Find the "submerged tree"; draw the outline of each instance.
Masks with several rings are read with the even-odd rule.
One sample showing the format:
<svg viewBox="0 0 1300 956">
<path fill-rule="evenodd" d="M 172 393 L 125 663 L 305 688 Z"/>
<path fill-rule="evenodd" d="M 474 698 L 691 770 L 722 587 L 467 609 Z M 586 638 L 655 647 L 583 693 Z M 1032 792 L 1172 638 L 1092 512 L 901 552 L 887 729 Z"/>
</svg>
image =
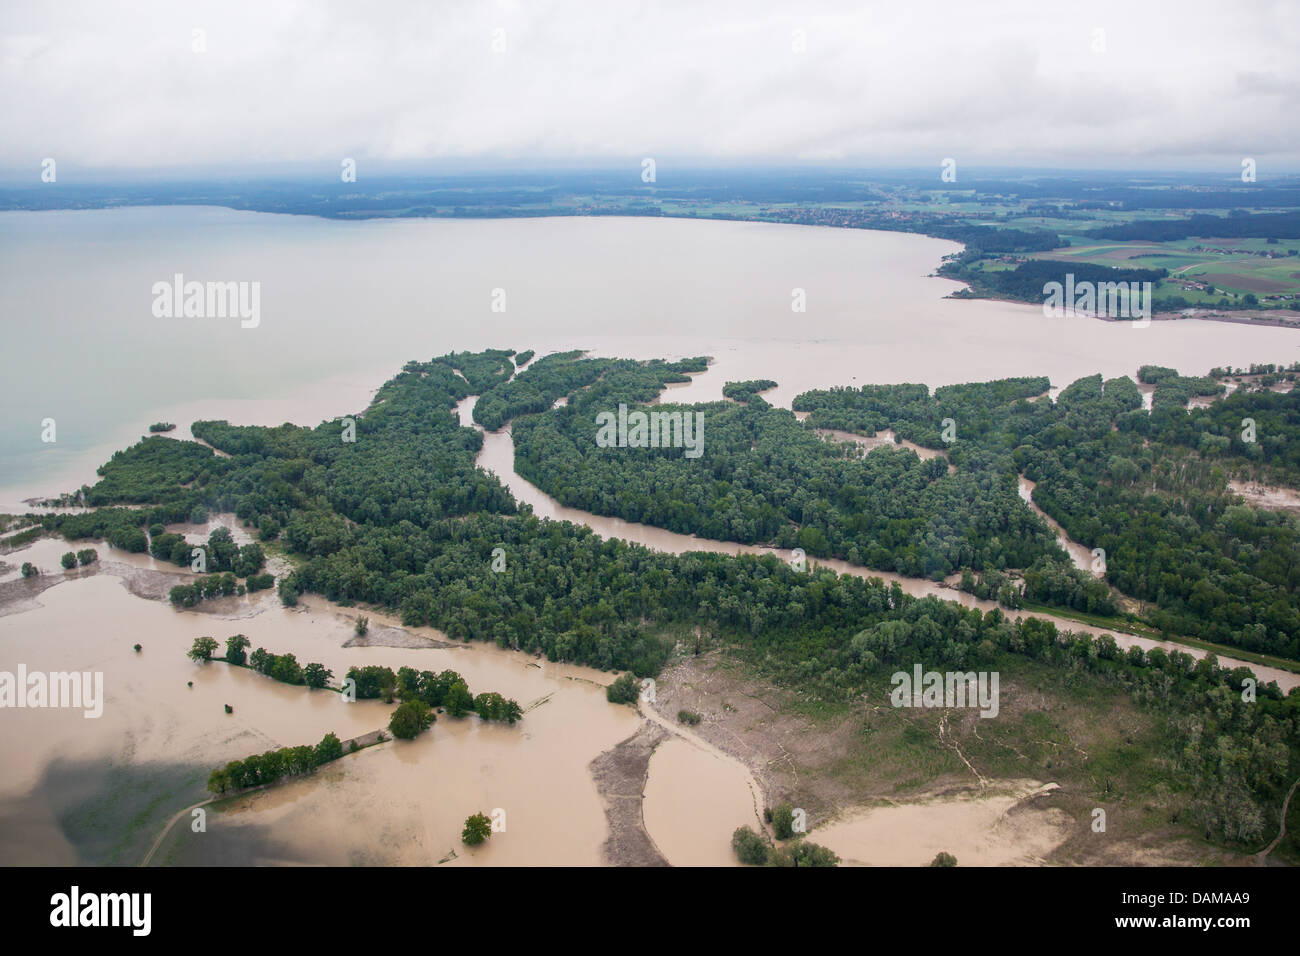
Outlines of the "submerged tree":
<svg viewBox="0 0 1300 956">
<path fill-rule="evenodd" d="M 429 727 L 436 719 L 430 707 L 420 699 L 416 698 L 402 702 L 393 713 L 388 726 L 395 738 L 404 739 L 413 739 L 421 732 Z"/>
<path fill-rule="evenodd" d="M 213 653 L 218 649 L 218 642 L 212 637 L 205 636 L 196 638 L 187 654 L 193 661 L 205 663 L 210 661 Z"/>
<path fill-rule="evenodd" d="M 246 649 L 250 646 L 251 641 L 241 633 L 228 638 L 226 642 L 226 653 L 225 658 L 228 663 L 235 665 L 243 665 L 247 659 Z"/>
<path fill-rule="evenodd" d="M 491 835 L 491 821 L 487 816 L 481 813 L 476 813 L 466 819 L 462 835 L 463 843 L 470 846 L 480 845 Z"/>
<path fill-rule="evenodd" d="M 768 861 L 770 848 L 766 840 L 748 826 L 735 829 L 732 839 L 732 847 L 741 863 L 749 865 L 765 865 Z"/>
</svg>

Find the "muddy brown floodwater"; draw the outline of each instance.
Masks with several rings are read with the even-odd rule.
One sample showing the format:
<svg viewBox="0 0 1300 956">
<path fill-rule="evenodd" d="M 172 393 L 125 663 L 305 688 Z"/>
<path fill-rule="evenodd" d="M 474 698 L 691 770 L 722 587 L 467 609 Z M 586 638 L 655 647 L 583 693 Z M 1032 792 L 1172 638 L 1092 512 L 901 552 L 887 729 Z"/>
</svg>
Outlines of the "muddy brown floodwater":
<svg viewBox="0 0 1300 956">
<path fill-rule="evenodd" d="M 279 684 L 243 668 L 191 663 L 184 655 L 195 636 L 245 633 L 255 646 L 323 663 L 340 679 L 349 666 L 373 663 L 462 672 L 473 691 L 497 690 L 531 709 L 516 727 L 444 717 L 415 742 L 389 742 L 344 758 L 314 776 L 242 798 L 212 818 L 205 834 L 185 833 L 175 857 L 184 862 L 436 862 L 455 847 L 458 863 L 596 863 L 605 834 L 599 801 L 586 764 L 638 726 L 635 712 L 606 702 L 602 685 L 611 675 L 478 645 L 440 648 L 343 647 L 352 635 L 352 614 L 314 598 L 289 611 L 273 596 L 225 599 L 224 616 L 175 610 L 162 601 L 136 598 L 110 572 L 69 579 L 39 594 L 32 609 L 0 618 L 0 670 L 103 671 L 106 698 L 102 718 L 86 719 L 79 710 L 6 709 L 1 739 L 0 856 L 6 863 L 75 862 L 86 854 L 67 833 L 84 829 L 76 818 L 109 807 L 135 809 L 110 787 L 65 780 L 62 766 L 128 766 L 145 789 L 175 767 L 187 768 L 198 784 L 176 790 L 191 797 L 146 821 L 160 828 L 172 811 L 203 798 L 207 771 L 226 762 L 276 747 L 315 742 L 331 730 L 344 740 L 385 726 L 393 707 L 369 700 L 346 704 L 338 694 Z M 477 850 L 467 853 L 458 838 L 466 815 L 503 808 L 508 829 Z M 146 848 L 157 832 L 145 831 L 135 849 Z M 114 862 L 138 863 L 126 852 Z M 129 824 L 102 821 L 109 831 Z"/>
<path fill-rule="evenodd" d="M 1100 568 L 1094 569 L 1094 554 L 1087 547 L 1069 538 L 1063 527 L 1043 511 L 1033 500 L 1032 495 L 1037 483 L 1020 475 L 1018 482 L 1018 491 L 1021 498 L 1037 515 L 1043 519 L 1056 535 L 1059 544 L 1067 553 L 1076 567 L 1097 577 L 1102 575 Z"/>
</svg>

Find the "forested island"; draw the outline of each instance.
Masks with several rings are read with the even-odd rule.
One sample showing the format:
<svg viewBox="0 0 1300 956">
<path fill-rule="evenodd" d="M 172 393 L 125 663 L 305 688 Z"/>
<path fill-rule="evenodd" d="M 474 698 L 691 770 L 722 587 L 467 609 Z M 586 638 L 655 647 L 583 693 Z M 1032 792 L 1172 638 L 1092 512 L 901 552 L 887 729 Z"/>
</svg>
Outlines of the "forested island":
<svg viewBox="0 0 1300 956">
<path fill-rule="evenodd" d="M 708 364 L 703 357 L 676 362 L 587 358 L 578 352 L 543 356 L 516 374 L 510 349 L 408 362 L 356 419 L 355 441 L 344 441 L 345 422 L 267 428 L 197 421 L 191 431 L 210 446 L 153 436 L 112 458 L 86 496 L 91 512 L 45 515 L 43 527 L 72 539 L 102 537 L 131 552 L 149 549 L 155 527 L 207 511 L 232 512 L 295 565 L 277 584 L 286 604 L 311 591 L 345 605 L 363 602 L 399 612 L 405 624 L 646 677 L 659 673 L 685 631 L 777 683 L 846 707 L 880 690 L 890 672 L 922 660 L 928 666 L 1071 675 L 1070 693 L 1120 693 L 1159 722 L 1157 765 L 1179 775 L 1178 798 L 1207 838 L 1244 847 L 1276 829 L 1281 799 L 1300 756 L 1300 696 L 1251 682 L 1251 673 L 1178 652 L 1121 650 L 1111 638 L 1061 633 L 1052 623 L 907 595 L 900 586 L 814 566 L 802 570 L 770 556 L 670 555 L 596 535 L 587 527 L 539 519 L 474 462 L 483 436 L 459 423 L 453 406 L 476 394 L 475 420 L 491 430 L 513 422 L 517 470 L 563 504 L 722 540 L 777 544 L 913 577 L 1019 572 L 1026 596 L 1042 604 L 1114 614 L 1121 596 L 1142 601 L 1146 623 L 1161 630 L 1300 661 L 1296 521 L 1245 505 L 1226 485 L 1233 475 L 1300 484 L 1300 395 L 1242 388 L 1204 408 L 1185 409 L 1186 397 L 1217 390 L 1218 383 L 1151 366 L 1140 374 L 1156 391 L 1150 413 L 1132 379 L 1082 378 L 1048 399 L 1049 380 L 1034 376 L 936 389 L 914 384 L 807 391 L 793 402 L 806 421 L 760 397 L 772 380 L 737 383 L 726 402 L 655 410 L 704 412 L 706 453 L 694 460 L 671 448 L 601 448 L 594 440 L 597 413 L 622 404 L 643 405 Z M 1018 497 L 1020 475 L 1038 483 L 1033 499 L 1078 542 L 1106 551 L 1105 578 L 1073 568 L 1047 525 Z M 826 428 L 870 436 L 883 429 L 944 455 L 925 460 L 906 448 L 864 449 L 817 435 Z M 261 570 L 256 557 L 221 540 L 209 544 L 233 568 Z M 423 701 L 424 676 L 392 676 Z M 492 568 L 495 548 L 509 556 L 503 571 Z M 1113 774 L 1154 773 L 1115 764 Z"/>
</svg>

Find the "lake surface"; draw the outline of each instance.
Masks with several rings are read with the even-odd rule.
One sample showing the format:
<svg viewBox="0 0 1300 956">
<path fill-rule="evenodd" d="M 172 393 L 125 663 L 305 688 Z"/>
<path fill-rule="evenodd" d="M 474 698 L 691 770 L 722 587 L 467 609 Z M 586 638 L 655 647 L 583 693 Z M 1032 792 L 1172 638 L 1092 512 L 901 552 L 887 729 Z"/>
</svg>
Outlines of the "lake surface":
<svg viewBox="0 0 1300 956">
<path fill-rule="evenodd" d="M 956 244 L 917 235 L 771 224 L 616 218 L 335 221 L 202 207 L 0 213 L 0 308 L 5 334 L 5 412 L 0 418 L 0 509 L 16 510 L 23 499 L 77 488 L 112 452 L 137 440 L 154 420 L 174 421 L 182 438 L 190 421 L 211 416 L 250 424 L 315 423 L 364 408 L 370 394 L 408 359 L 478 348 L 590 348 L 598 354 L 668 358 L 707 353 L 718 361 L 711 373 L 673 395 L 680 400 L 718 399 L 725 381 L 769 376 L 780 383 L 766 398 L 785 407 L 800 390 L 837 384 L 919 381 L 933 386 L 1012 375 L 1047 374 L 1057 386 L 1090 373 L 1125 374 L 1150 361 L 1198 374 L 1215 365 L 1295 361 L 1300 338 L 1294 331 L 1201 321 L 1156 322 L 1146 329 L 1082 318 L 1045 318 L 1035 306 L 945 299 L 959 284 L 929 276 Z M 156 318 L 153 287 L 180 272 L 187 280 L 260 282 L 260 322 L 242 329 L 238 318 Z M 807 312 L 791 311 L 793 289 L 805 290 Z M 55 419 L 55 443 L 41 441 L 46 418 Z M 504 290 L 505 312 L 492 311 L 496 289 Z"/>
</svg>

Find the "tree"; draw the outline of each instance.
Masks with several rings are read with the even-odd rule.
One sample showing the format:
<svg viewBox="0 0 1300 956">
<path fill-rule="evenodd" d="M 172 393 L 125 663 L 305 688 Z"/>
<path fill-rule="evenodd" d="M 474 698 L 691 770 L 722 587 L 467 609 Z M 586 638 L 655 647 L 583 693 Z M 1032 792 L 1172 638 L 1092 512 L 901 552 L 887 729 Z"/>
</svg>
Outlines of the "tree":
<svg viewBox="0 0 1300 956">
<path fill-rule="evenodd" d="M 265 673 L 274 660 L 273 656 L 263 648 L 260 647 L 252 652 L 248 659 L 249 666 L 254 670 L 260 673 Z"/>
<path fill-rule="evenodd" d="M 640 687 L 635 675 L 629 672 L 621 675 L 612 682 L 606 689 L 607 700 L 613 703 L 622 704 L 631 704 L 635 702 L 639 694 Z"/>
<path fill-rule="evenodd" d="M 205 636 L 196 638 L 187 654 L 193 661 L 205 663 L 210 661 L 213 653 L 218 649 L 218 642 L 212 637 Z"/>
<path fill-rule="evenodd" d="M 226 653 L 225 658 L 228 663 L 235 665 L 243 665 L 247 659 L 246 648 L 250 647 L 250 640 L 241 633 L 228 638 L 226 642 Z"/>
<path fill-rule="evenodd" d="M 86 566 L 97 561 L 97 551 L 94 549 L 83 549 L 78 551 L 76 555 L 78 562 L 81 566 Z"/>
<path fill-rule="evenodd" d="M 792 805 L 788 802 L 783 802 L 774 809 L 773 813 L 772 822 L 775 835 L 780 840 L 790 839 L 794 834 L 793 825 L 794 817 Z"/>
<path fill-rule="evenodd" d="M 334 733 L 330 732 L 326 734 L 316 746 L 315 750 L 316 766 L 338 759 L 343 756 L 343 749 L 340 740 Z"/>
<path fill-rule="evenodd" d="M 827 848 L 800 839 L 786 846 L 777 848 L 770 853 L 769 865 L 777 867 L 833 867 L 838 865 L 839 859 L 835 853 Z"/>
<path fill-rule="evenodd" d="M 207 789 L 214 793 L 221 794 L 226 792 L 229 788 L 231 784 L 230 775 L 226 768 L 219 768 L 212 771 L 207 784 Z"/>
<path fill-rule="evenodd" d="M 389 722 L 389 729 L 395 738 L 406 739 L 413 739 L 436 719 L 430 707 L 420 699 L 416 698 L 402 702 L 396 709 Z"/>
<path fill-rule="evenodd" d="M 295 774 L 301 774 L 309 772 L 315 769 L 317 765 L 316 753 L 313 747 L 306 745 L 300 745 L 289 749 L 288 762 L 291 772 Z"/>
<path fill-rule="evenodd" d="M 259 538 L 263 541 L 270 541 L 274 540 L 279 536 L 280 530 L 279 524 L 275 519 L 268 515 L 262 515 L 259 520 L 258 524 L 259 532 Z"/>
<path fill-rule="evenodd" d="M 359 616 L 355 622 L 354 629 L 357 636 L 364 636 L 368 632 L 369 624 L 369 619 L 364 616 Z"/>
<path fill-rule="evenodd" d="M 767 863 L 770 849 L 766 840 L 748 826 L 735 829 L 732 839 L 732 846 L 740 862 L 749 865 L 763 865 Z"/>
<path fill-rule="evenodd" d="M 512 724 L 522 717 L 522 710 L 516 701 L 503 698 L 499 693 L 487 692 L 477 696 L 474 700 L 474 709 L 481 719 L 487 720 L 502 721 Z"/>
<path fill-rule="evenodd" d="M 513 699 L 507 699 L 502 706 L 501 710 L 497 719 L 503 720 L 507 723 L 512 725 L 523 717 L 523 711 L 519 704 Z"/>
<path fill-rule="evenodd" d="M 390 668 L 377 665 L 367 665 L 363 667 L 351 667 L 345 677 L 354 681 L 357 699 L 369 699 L 386 696 L 391 701 L 391 693 L 399 681 Z M 432 704 L 436 702 L 426 701 Z"/>
<path fill-rule="evenodd" d="M 21 566 L 21 575 L 25 578 L 29 578 L 38 575 L 39 571 L 36 566 L 29 562 L 24 562 Z"/>
<path fill-rule="evenodd" d="M 268 671 L 270 677 L 278 681 L 291 684 L 303 684 L 303 672 L 294 655 L 290 653 L 277 656 Z"/>
<path fill-rule="evenodd" d="M 473 699 L 469 692 L 467 685 L 462 681 L 456 681 L 448 691 L 444 704 L 447 711 L 452 717 L 463 717 L 473 709 Z"/>
<path fill-rule="evenodd" d="M 62 565 L 65 570 L 69 570 L 75 568 L 77 564 L 76 556 L 74 552 L 70 551 L 63 554 L 60 559 Z"/>
<path fill-rule="evenodd" d="M 305 682 L 308 687 L 316 689 L 322 689 L 328 686 L 328 682 L 332 677 L 332 672 L 319 663 L 311 662 L 306 665 L 302 673 Z"/>
<path fill-rule="evenodd" d="M 232 570 L 237 576 L 246 578 L 259 572 L 265 563 L 264 555 L 259 545 L 255 543 L 251 543 L 240 548 L 234 561 Z"/>
<path fill-rule="evenodd" d="M 954 855 L 940 851 L 933 860 L 930 865 L 932 867 L 956 867 L 958 863 Z"/>
<path fill-rule="evenodd" d="M 229 528 L 222 526 L 217 528 L 210 534 L 206 547 L 210 564 L 209 571 L 225 572 L 234 570 L 239 554 L 239 549 L 233 540 L 233 536 Z"/>
<path fill-rule="evenodd" d="M 477 813 L 467 817 L 462 834 L 462 842 L 469 846 L 476 846 L 488 839 L 491 833 L 491 821 L 487 816 L 481 813 Z"/>
</svg>

